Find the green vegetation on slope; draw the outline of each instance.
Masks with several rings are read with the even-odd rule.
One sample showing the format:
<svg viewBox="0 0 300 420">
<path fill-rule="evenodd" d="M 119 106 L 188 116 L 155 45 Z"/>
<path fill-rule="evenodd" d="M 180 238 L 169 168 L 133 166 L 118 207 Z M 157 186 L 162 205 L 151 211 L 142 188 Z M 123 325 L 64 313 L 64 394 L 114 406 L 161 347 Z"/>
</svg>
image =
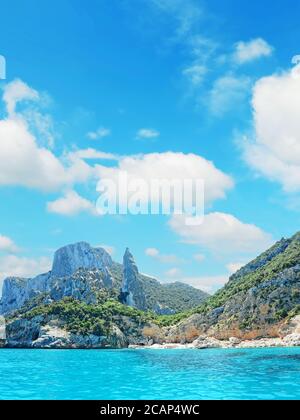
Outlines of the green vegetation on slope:
<svg viewBox="0 0 300 420">
<path fill-rule="evenodd" d="M 194 314 L 206 314 L 212 310 L 223 306 L 238 293 L 245 292 L 254 287 L 264 282 L 275 278 L 283 271 L 300 263 L 300 234 L 296 234 L 291 240 L 281 240 L 254 260 L 241 269 L 237 274 L 233 275 L 227 285 L 206 300 L 203 304 L 196 308 L 173 315 L 158 317 L 156 321 L 160 326 L 168 326 L 176 324 Z M 297 307 L 288 314 L 283 311 L 277 313 L 278 320 L 287 316 L 292 317 L 300 313 L 300 308 Z M 270 287 L 265 291 L 270 293 Z"/>
<path fill-rule="evenodd" d="M 195 311 L 198 313 L 205 313 L 213 309 L 223 306 L 226 302 L 228 300 L 238 293 L 249 290 L 251 288 L 257 286 L 261 283 L 274 278 L 286 269 L 290 268 L 300 263 L 300 244 L 298 235 L 293 238 L 293 239 L 287 248 L 282 252 L 277 255 L 265 265 L 261 266 L 257 270 L 250 272 L 244 276 L 238 277 L 236 281 L 231 281 L 223 288 L 210 298 Z"/>
<path fill-rule="evenodd" d="M 89 305 L 85 303 L 77 301 L 72 298 L 65 298 L 62 300 L 49 304 L 41 305 L 21 314 L 21 318 L 27 319 L 31 319 L 37 316 L 43 316 L 46 320 L 52 317 L 63 322 L 66 329 L 72 333 L 85 335 L 89 334 L 102 335 L 108 335 L 115 317 L 120 316 L 125 316 L 140 322 L 145 322 L 153 320 L 153 315 L 124 305 L 112 299 L 106 301 L 95 305 Z"/>
<path fill-rule="evenodd" d="M 286 269 L 293 267 L 300 263 L 300 235 L 296 234 L 290 241 L 281 241 L 250 263 L 233 276 L 225 287 L 218 291 L 215 295 L 210 297 L 200 306 L 171 315 L 159 316 L 151 312 L 145 312 L 129 307 L 118 302 L 118 281 L 120 281 L 120 267 L 115 266 L 113 274 L 118 279 L 113 290 L 102 289 L 98 295 L 98 301 L 96 305 L 90 305 L 68 298 L 48 304 L 41 304 L 43 296 L 39 296 L 39 301 L 33 302 L 28 306 L 13 314 L 13 317 L 30 318 L 41 315 L 58 319 L 62 321 L 66 329 L 73 333 L 86 334 L 107 335 L 113 323 L 117 317 L 125 316 L 139 323 L 152 323 L 161 327 L 174 325 L 196 313 L 205 314 L 212 310 L 222 306 L 236 295 L 258 286 L 262 283 L 277 277 Z M 154 298 L 153 302 L 157 300 L 164 305 L 169 306 L 169 297 L 173 302 L 183 300 L 177 308 L 181 306 L 186 307 L 185 295 L 181 293 L 183 285 L 179 283 L 168 286 L 162 286 L 156 280 L 141 275 L 140 278 L 144 288 L 148 287 L 148 293 Z M 279 309 L 276 313 L 276 319 L 280 320 L 286 317 L 291 317 L 300 314 L 300 306 L 298 305 L 288 313 Z M 272 290 L 271 286 L 261 291 L 261 295 L 268 293 Z M 161 297 L 161 288 L 167 292 L 165 296 Z M 290 293 L 300 293 L 297 289 Z"/>
</svg>

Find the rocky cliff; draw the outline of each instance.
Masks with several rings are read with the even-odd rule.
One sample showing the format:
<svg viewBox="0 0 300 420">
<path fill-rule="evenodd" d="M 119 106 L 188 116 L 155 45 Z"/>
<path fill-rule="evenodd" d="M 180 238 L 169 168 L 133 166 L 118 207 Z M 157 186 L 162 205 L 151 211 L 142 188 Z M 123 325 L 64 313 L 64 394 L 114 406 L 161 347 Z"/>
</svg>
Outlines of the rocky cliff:
<svg viewBox="0 0 300 420">
<path fill-rule="evenodd" d="M 106 289 L 115 289 L 120 296 L 120 300 L 125 304 L 141 310 L 152 311 L 162 314 L 170 314 L 197 306 L 209 296 L 201 291 L 179 283 L 167 285 L 163 285 L 155 279 L 140 274 L 133 257 L 128 248 L 124 254 L 123 265 L 114 262 L 109 254 L 103 248 L 94 248 L 84 242 L 66 246 L 55 252 L 52 269 L 49 273 L 43 274 L 31 279 L 27 279 L 10 277 L 4 280 L 0 310 L 0 314 L 8 314 L 23 307 L 28 302 L 33 302 L 37 299 L 47 302 L 58 301 L 66 297 L 71 297 L 89 304 L 96 304 L 99 290 Z M 178 288 L 181 284 L 181 296 L 178 295 Z M 174 286 L 174 295 L 171 293 Z"/>
<path fill-rule="evenodd" d="M 110 268 L 112 264 L 112 257 L 102 248 L 92 248 L 87 242 L 82 242 L 70 245 L 69 245 L 62 248 L 55 252 L 51 276 L 59 278 L 69 276 L 76 272 L 79 268 L 88 270 L 93 269 L 105 270 Z M 112 282 L 108 282 L 108 286 L 112 286 Z"/>
<path fill-rule="evenodd" d="M 2 297 L 0 305 L 0 313 L 5 314 L 22 307 L 26 302 L 44 294 L 51 300 L 58 300 L 68 296 L 72 296 L 77 299 L 92 303 L 96 301 L 96 293 L 98 289 L 105 287 L 109 288 L 113 287 L 113 278 L 110 272 L 110 268 L 112 264 L 112 260 L 110 256 L 104 249 L 98 248 L 93 248 L 85 242 L 81 242 L 76 244 L 67 246 L 60 249 L 55 253 L 52 269 L 49 273 L 42 274 L 34 278 L 28 279 L 10 277 L 4 280 L 2 292 Z"/>
<path fill-rule="evenodd" d="M 198 290 L 180 283 L 163 285 L 153 278 L 140 274 L 132 254 L 126 249 L 122 265 L 114 262 L 104 250 L 81 243 L 65 247 L 57 251 L 51 272 L 29 279 L 8 278 L 4 283 L 1 309 L 5 317 L 6 347 L 71 348 L 119 348 L 131 345 L 147 345 L 155 343 L 194 343 L 197 348 L 212 347 L 230 347 L 258 345 L 300 345 L 299 327 L 300 303 L 300 233 L 289 239 L 283 239 L 233 275 L 227 284 L 214 295 L 209 297 Z"/>
<path fill-rule="evenodd" d="M 139 277 L 139 272 L 133 256 L 127 247 L 123 259 L 123 275 L 121 291 L 121 297 L 120 295 L 121 302 L 129 306 L 135 307 L 143 310 L 147 309 L 146 301 L 146 297 L 141 283 Z"/>
<path fill-rule="evenodd" d="M 231 277 L 227 285 L 210 298 L 189 317 L 184 317 L 178 325 L 167 328 L 165 332 L 170 341 L 177 341 L 178 338 L 191 340 L 198 336 L 207 336 L 224 339 L 234 336 L 243 339 L 265 337 L 278 337 L 283 332 L 282 328 L 293 317 L 300 314 L 300 233 L 287 240 L 283 239 L 271 248 L 241 269 Z"/>
</svg>

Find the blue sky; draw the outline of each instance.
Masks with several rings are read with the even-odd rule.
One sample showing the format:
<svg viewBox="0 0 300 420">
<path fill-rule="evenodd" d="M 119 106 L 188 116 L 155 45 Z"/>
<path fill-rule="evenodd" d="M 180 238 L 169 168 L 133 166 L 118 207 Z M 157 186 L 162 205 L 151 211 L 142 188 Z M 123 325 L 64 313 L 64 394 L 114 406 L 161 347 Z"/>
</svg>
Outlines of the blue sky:
<svg viewBox="0 0 300 420">
<path fill-rule="evenodd" d="M 291 0 L 241 2 L 237 0 L 130 0 L 50 1 L 11 1 L 1 2 L 0 53 L 7 61 L 7 78 L 1 81 L 0 128 L 0 279 L 10 274 L 29 276 L 48 269 L 54 250 L 63 245 L 82 240 L 112 248 L 115 259 L 120 261 L 126 245 L 130 247 L 142 272 L 154 275 L 163 281 L 180 280 L 211 291 L 221 286 L 232 272 L 282 236 L 290 236 L 299 229 L 300 149 L 298 59 L 291 60 L 300 53 L 299 2 Z M 165 174 L 171 158 L 176 173 L 181 174 L 183 163 L 206 180 L 208 199 L 203 227 L 195 230 L 187 230 L 179 218 L 160 216 L 95 217 L 93 204 L 97 198 L 94 165 L 101 165 L 101 175 L 110 167 L 127 169 L 131 157 L 143 173 L 156 161 L 155 172 Z M 78 152 L 91 148 L 95 156 L 101 152 L 122 156 L 121 162 L 95 158 L 87 160 L 80 157 Z M 212 162 L 212 168 L 207 172 L 207 162 Z"/>
</svg>

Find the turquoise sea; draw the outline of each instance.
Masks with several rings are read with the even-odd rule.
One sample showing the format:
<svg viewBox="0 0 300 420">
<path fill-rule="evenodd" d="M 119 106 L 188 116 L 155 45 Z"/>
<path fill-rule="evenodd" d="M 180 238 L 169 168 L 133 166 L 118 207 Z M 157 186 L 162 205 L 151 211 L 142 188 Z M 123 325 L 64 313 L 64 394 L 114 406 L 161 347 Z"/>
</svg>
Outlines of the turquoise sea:
<svg viewBox="0 0 300 420">
<path fill-rule="evenodd" d="M 300 348 L 278 349 L 229 350 L 80 350 L 28 350 L 0 349 L 0 399 L 7 399 L 201 399 L 300 399 Z"/>
</svg>

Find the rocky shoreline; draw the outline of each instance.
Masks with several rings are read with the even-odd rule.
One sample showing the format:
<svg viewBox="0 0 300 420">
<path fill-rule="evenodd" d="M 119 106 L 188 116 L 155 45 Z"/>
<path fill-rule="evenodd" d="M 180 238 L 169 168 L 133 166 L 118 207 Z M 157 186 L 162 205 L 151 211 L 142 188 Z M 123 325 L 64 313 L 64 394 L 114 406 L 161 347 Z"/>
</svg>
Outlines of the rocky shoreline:
<svg viewBox="0 0 300 420">
<path fill-rule="evenodd" d="M 104 249 L 92 247 L 84 242 L 68 245 L 56 251 L 51 271 L 31 279 L 7 278 L 4 282 L 0 308 L 0 337 L 6 337 L 0 346 L 10 348 L 67 349 L 115 349 L 138 348 L 165 349 L 179 348 L 186 349 L 291 347 L 300 346 L 300 232 L 290 239 L 283 239 L 231 276 L 228 283 L 214 295 L 209 297 L 198 291 L 196 300 L 192 299 L 195 291 L 175 282 L 169 290 L 156 280 L 140 274 L 132 254 L 126 249 L 122 265 L 114 262 Z"/>
<path fill-rule="evenodd" d="M 280 333 L 278 337 L 264 337 L 253 339 L 244 339 L 235 337 L 231 337 L 228 339 L 218 339 L 212 336 L 200 336 L 192 342 L 188 343 L 149 343 L 149 345 L 143 346 L 128 346 L 131 348 L 165 349 L 222 349 L 235 349 L 258 348 L 290 347 L 300 347 L 300 317 L 299 315 L 289 320 L 278 329 Z"/>
<path fill-rule="evenodd" d="M 166 349 L 231 349 L 254 348 L 291 347 L 295 347 L 300 346 L 300 316 L 298 315 L 277 328 L 278 334 L 275 336 L 259 335 L 255 338 L 237 337 L 223 338 L 205 334 L 196 336 L 192 339 L 185 338 L 180 341 L 170 334 L 170 330 L 165 330 L 163 335 L 156 337 L 151 337 L 145 334 L 145 329 L 135 327 L 131 320 L 127 327 L 126 331 L 122 331 L 115 323 L 112 328 L 109 335 L 81 334 L 75 334 L 68 331 L 55 320 L 49 321 L 45 325 L 43 316 L 38 316 L 30 320 L 24 319 L 19 319 L 7 324 L 6 329 L 6 339 L 0 343 L 0 347 L 13 348 L 54 349 Z M 128 320 L 123 317 L 119 321 L 123 327 L 127 325 Z M 148 328 L 147 332 L 154 332 Z M 164 331 L 160 330 L 160 334 Z"/>
<path fill-rule="evenodd" d="M 205 349 L 236 349 L 259 348 L 289 347 L 300 347 L 300 334 L 291 334 L 283 338 L 264 338 L 256 340 L 248 340 L 242 341 L 235 337 L 231 337 L 230 339 L 225 341 L 214 338 L 202 338 L 198 339 L 191 343 L 187 344 L 173 343 L 155 344 L 143 346 L 137 345 L 130 345 L 129 348 L 134 349 Z"/>
</svg>

